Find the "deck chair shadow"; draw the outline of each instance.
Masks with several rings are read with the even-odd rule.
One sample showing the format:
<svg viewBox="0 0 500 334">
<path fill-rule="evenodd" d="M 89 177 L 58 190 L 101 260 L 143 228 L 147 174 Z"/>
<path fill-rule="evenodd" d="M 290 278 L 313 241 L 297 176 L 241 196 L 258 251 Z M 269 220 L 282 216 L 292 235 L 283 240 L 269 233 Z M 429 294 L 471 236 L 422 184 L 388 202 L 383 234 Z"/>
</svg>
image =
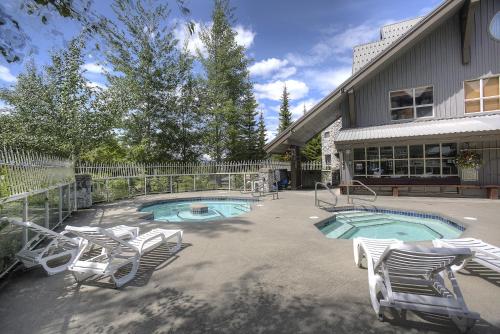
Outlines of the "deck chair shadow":
<svg viewBox="0 0 500 334">
<path fill-rule="evenodd" d="M 51 230 L 32 222 L 25 222 L 9 220 L 11 224 L 27 229 L 35 233 L 37 235 L 30 239 L 16 255 L 17 259 L 21 261 L 26 268 L 30 268 L 39 265 L 44 269 L 49 276 L 60 273 L 66 270 L 70 264 L 74 261 L 79 251 L 85 251 L 88 245 L 82 239 L 71 237 L 67 231 L 59 233 Z M 121 225 L 107 229 L 108 232 L 122 238 L 132 238 L 138 235 L 138 228 Z M 45 238 L 48 242 L 42 242 Z M 57 266 L 51 266 L 56 262 Z"/>
<path fill-rule="evenodd" d="M 138 270 L 141 256 L 147 253 L 163 244 L 169 245 L 169 240 L 175 239 L 176 243 L 168 249 L 171 253 L 175 253 L 181 249 L 183 230 L 168 230 L 158 228 L 129 240 L 124 240 L 101 228 L 97 227 L 82 227 L 66 226 L 66 230 L 77 235 L 91 245 L 95 245 L 102 248 L 101 253 L 90 258 L 84 258 L 84 254 L 80 252 L 69 268 L 78 283 L 94 275 L 103 276 L 110 276 L 117 288 L 122 286 L 134 278 Z M 130 268 L 126 274 L 123 274 L 123 268 Z"/>
<path fill-rule="evenodd" d="M 353 240 L 355 249 L 362 249 L 367 261 L 369 289 L 372 306 L 379 319 L 384 321 L 384 310 L 397 310 L 404 319 L 407 310 L 444 315 L 450 317 L 460 331 L 465 332 L 471 328 L 480 318 L 478 313 L 472 312 L 468 309 L 451 267 L 466 261 L 472 257 L 473 253 L 467 248 L 446 249 L 442 248 L 429 248 L 412 245 L 408 245 L 398 242 L 387 245 L 388 240 L 384 240 L 385 249 L 380 253 L 381 246 L 377 245 L 377 239 L 357 238 Z M 445 283 L 446 278 L 449 282 L 453 291 L 448 290 Z M 434 295 L 428 295 L 429 289 L 433 291 Z"/>
</svg>

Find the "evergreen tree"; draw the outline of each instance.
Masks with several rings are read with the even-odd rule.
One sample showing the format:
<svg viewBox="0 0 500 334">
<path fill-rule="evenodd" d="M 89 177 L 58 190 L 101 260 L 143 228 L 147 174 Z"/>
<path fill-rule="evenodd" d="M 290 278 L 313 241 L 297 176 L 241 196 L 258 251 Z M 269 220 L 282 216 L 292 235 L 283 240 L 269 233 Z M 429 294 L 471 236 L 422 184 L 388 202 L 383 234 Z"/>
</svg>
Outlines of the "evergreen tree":
<svg viewBox="0 0 500 334">
<path fill-rule="evenodd" d="M 207 145 L 208 151 L 212 158 L 218 161 L 225 159 L 234 160 L 246 155 L 245 151 L 248 146 L 243 130 L 245 114 L 251 114 L 251 97 L 252 85 L 249 79 L 248 60 L 245 54 L 245 49 L 236 43 L 236 33 L 230 25 L 234 23 L 233 12 L 227 0 L 215 0 L 211 26 L 201 30 L 200 37 L 206 50 L 206 56 L 199 52 L 199 57 L 205 72 L 205 96 L 203 108 L 206 112 L 208 121 L 207 128 Z"/>
<path fill-rule="evenodd" d="M 34 64 L 29 64 L 25 72 L 19 75 L 16 83 L 13 87 L 0 90 L 0 99 L 4 100 L 13 108 L 8 114 L 4 114 L 0 123 L 0 142 L 9 146 L 79 159 L 83 154 L 109 139 L 114 125 L 114 115 L 101 106 L 101 93 L 89 85 L 82 72 L 84 42 L 78 38 L 69 42 L 68 48 L 56 53 L 51 56 L 51 63 L 40 74 Z"/>
<path fill-rule="evenodd" d="M 278 131 L 281 133 L 282 132 L 292 124 L 292 115 L 290 110 L 289 109 L 289 93 L 287 89 L 286 85 L 284 85 L 281 101 L 279 117 L 279 127 Z"/>
<path fill-rule="evenodd" d="M 157 1 L 148 2 L 145 6 L 140 0 L 115 0 L 112 7 L 119 24 L 109 25 L 102 34 L 107 43 L 108 48 L 105 53 L 107 60 L 114 70 L 106 75 L 110 85 L 108 94 L 114 98 L 109 98 L 113 107 L 124 111 L 123 125 L 124 129 L 124 142 L 129 147 L 134 160 L 143 162 L 154 161 L 164 161 L 174 159 L 174 152 L 168 148 L 171 141 L 176 135 L 176 123 L 175 114 L 177 86 L 179 81 L 178 72 L 179 55 L 176 48 L 177 42 L 174 38 L 169 20 L 169 11 L 166 5 Z"/>
<path fill-rule="evenodd" d="M 319 133 L 316 135 L 306 143 L 302 150 L 302 156 L 308 161 L 321 161 L 322 156 L 322 152 L 321 133 Z"/>
<path fill-rule="evenodd" d="M 259 136 L 256 119 L 257 113 L 257 103 L 254 96 L 252 91 L 250 89 L 244 98 L 243 107 L 242 132 L 242 139 L 244 150 L 240 156 L 238 160 L 251 160 L 256 158 L 254 157 L 258 154 Z"/>
<path fill-rule="evenodd" d="M 259 117 L 258 126 L 258 134 L 257 147 L 256 158 L 259 159 L 264 159 L 268 155 L 265 151 L 264 147 L 266 143 L 266 130 L 263 113 L 261 110 Z"/>
</svg>

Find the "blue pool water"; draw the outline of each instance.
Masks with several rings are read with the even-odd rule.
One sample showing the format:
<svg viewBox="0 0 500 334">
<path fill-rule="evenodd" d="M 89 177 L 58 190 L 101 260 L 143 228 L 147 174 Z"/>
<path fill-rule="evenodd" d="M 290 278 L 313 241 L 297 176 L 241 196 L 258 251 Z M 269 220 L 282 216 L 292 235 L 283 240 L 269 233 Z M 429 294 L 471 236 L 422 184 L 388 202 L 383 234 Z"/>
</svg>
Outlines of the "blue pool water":
<svg viewBox="0 0 500 334">
<path fill-rule="evenodd" d="M 318 227 L 324 235 L 329 238 L 346 239 L 352 239 L 356 237 L 362 237 L 382 239 L 389 238 L 398 239 L 404 241 L 417 241 L 430 240 L 444 238 L 458 238 L 463 231 L 458 227 L 448 223 L 440 219 L 415 215 L 411 216 L 403 214 L 355 210 L 353 211 L 341 211 L 336 213 L 335 217 Z"/>
<path fill-rule="evenodd" d="M 184 200 L 164 202 L 147 206 L 140 209 L 141 212 L 152 212 L 154 216 L 154 220 L 169 222 L 200 222 L 204 221 L 217 220 L 239 216 L 248 212 L 251 211 L 251 207 L 252 201 L 231 199 L 195 199 L 188 201 Z M 200 214 L 192 213 L 191 208 L 191 204 L 205 204 L 208 208 L 208 212 Z"/>
</svg>

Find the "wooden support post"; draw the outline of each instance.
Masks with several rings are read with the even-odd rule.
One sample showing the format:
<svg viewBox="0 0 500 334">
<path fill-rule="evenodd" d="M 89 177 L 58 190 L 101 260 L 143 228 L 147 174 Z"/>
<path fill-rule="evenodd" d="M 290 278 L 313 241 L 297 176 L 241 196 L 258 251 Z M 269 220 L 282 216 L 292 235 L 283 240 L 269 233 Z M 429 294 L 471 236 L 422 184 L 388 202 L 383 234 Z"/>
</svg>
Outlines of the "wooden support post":
<svg viewBox="0 0 500 334">
<path fill-rule="evenodd" d="M 480 0 L 468 0 L 466 4 L 462 7 L 460 18 L 461 37 L 462 47 L 462 61 L 463 65 L 469 64 L 471 59 L 471 40 L 474 33 L 474 17 L 476 9 L 479 6 Z"/>
<path fill-rule="evenodd" d="M 301 147 L 293 145 L 295 146 L 291 146 L 291 179 L 292 179 L 291 185 L 293 190 L 296 190 L 301 188 L 301 173 L 302 175 L 301 166 L 300 148 Z"/>
<path fill-rule="evenodd" d="M 487 197 L 490 199 L 498 199 L 498 188 L 496 187 L 487 187 Z"/>
</svg>

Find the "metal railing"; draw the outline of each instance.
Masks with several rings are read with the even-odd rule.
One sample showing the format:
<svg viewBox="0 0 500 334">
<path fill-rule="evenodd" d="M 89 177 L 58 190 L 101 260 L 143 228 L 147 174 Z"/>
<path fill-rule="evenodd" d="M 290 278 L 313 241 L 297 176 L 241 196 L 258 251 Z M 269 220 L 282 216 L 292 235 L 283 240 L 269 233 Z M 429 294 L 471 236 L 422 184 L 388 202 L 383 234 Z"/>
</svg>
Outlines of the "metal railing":
<svg viewBox="0 0 500 334">
<path fill-rule="evenodd" d="M 336 206 L 338 201 L 338 197 L 327 185 L 327 184 L 320 182 L 316 182 L 315 185 L 315 205 L 316 207 L 320 207 L 320 202 L 325 203 L 334 207 Z M 324 187 L 334 198 L 335 199 L 334 203 L 332 203 L 322 200 L 318 199 L 318 185 L 320 185 Z"/>
<path fill-rule="evenodd" d="M 351 182 L 347 184 L 347 201 L 349 204 L 353 204 L 353 199 L 357 199 L 365 201 L 374 202 L 376 201 L 377 197 L 377 193 L 372 189 L 360 181 L 358 180 L 351 180 Z M 373 194 L 374 197 L 370 199 L 369 198 L 365 198 L 352 196 L 350 194 L 350 186 L 354 183 L 355 183 L 359 185 L 368 191 Z"/>
</svg>

